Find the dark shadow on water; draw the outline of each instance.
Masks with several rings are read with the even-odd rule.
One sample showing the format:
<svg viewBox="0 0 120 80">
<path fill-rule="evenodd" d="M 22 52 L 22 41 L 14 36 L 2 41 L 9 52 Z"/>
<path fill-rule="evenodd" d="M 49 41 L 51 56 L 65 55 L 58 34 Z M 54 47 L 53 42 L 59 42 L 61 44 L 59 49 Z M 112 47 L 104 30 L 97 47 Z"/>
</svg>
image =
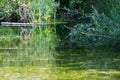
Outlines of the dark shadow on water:
<svg viewBox="0 0 120 80">
<path fill-rule="evenodd" d="M 88 51 L 84 50 L 86 51 L 82 50 L 78 50 L 80 51 L 62 51 L 57 54 L 55 54 L 57 66 L 60 67 L 69 69 L 78 70 L 92 69 L 109 70 L 109 69 L 120 70 L 120 52 L 115 52 L 108 50 L 110 51 L 105 50 L 107 51 L 103 50 L 105 51 L 99 50 L 86 50 Z"/>
</svg>

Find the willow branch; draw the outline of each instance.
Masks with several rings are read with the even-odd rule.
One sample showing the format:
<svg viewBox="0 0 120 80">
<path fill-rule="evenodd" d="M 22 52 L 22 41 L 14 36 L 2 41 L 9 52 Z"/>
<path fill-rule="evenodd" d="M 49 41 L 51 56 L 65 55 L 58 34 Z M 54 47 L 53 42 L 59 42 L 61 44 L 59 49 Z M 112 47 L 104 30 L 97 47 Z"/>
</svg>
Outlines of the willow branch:
<svg viewBox="0 0 120 80">
<path fill-rule="evenodd" d="M 108 36 L 102 35 L 93 34 L 89 34 L 84 32 L 81 32 L 79 33 L 84 35 L 91 36 L 95 36 L 107 38 L 113 39 L 117 39 L 118 38 Z"/>
</svg>

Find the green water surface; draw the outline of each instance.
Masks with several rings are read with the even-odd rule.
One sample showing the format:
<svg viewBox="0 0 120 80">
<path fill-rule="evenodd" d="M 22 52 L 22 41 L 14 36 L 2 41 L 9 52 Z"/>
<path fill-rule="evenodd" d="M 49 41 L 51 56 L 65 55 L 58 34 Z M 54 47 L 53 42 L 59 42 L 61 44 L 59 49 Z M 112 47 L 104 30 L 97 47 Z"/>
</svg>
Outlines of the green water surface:
<svg viewBox="0 0 120 80">
<path fill-rule="evenodd" d="M 120 54 L 119 52 L 103 51 L 99 51 L 94 50 L 90 51 L 80 51 L 74 52 L 68 51 L 66 52 L 54 53 L 54 55 L 47 57 L 47 55 L 43 57 L 43 54 L 41 59 L 39 56 L 33 55 L 34 56 L 26 55 L 22 56 L 23 59 L 17 59 L 17 57 L 19 54 L 20 53 L 14 54 L 16 53 L 9 54 L 11 53 L 0 53 L 0 65 L 1 63 L 0 72 L 0 80 L 119 80 L 120 78 Z M 55 57 L 52 57 L 53 56 Z"/>
</svg>

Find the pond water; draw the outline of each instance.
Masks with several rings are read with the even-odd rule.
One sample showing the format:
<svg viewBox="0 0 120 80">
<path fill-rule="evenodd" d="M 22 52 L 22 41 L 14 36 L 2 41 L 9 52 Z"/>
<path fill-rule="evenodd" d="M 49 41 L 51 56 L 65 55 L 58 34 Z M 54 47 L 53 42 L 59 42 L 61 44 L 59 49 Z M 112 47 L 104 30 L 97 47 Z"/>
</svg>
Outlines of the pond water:
<svg viewBox="0 0 120 80">
<path fill-rule="evenodd" d="M 51 31 L 47 30 L 43 32 L 38 35 L 33 36 L 30 40 L 30 43 L 26 44 L 27 43 L 21 43 L 19 40 L 18 32 L 21 31 L 18 29 L 14 31 L 17 33 L 13 33 L 13 29 L 9 28 L 5 29 L 1 28 L 3 29 L 0 29 L 0 80 L 120 80 L 120 54 L 119 50 L 118 52 L 110 50 L 76 50 L 78 51 L 66 50 L 56 51 L 52 48 L 54 48 L 54 41 L 53 44 L 51 38 L 52 40 L 55 36 L 54 35 L 50 35 Z M 10 48 L 14 48 L 15 49 L 10 49 Z M 16 38 L 15 36 L 16 34 Z"/>
<path fill-rule="evenodd" d="M 81 50 L 79 51 L 66 51 L 56 52 L 52 55 L 49 55 L 49 58 L 47 53 L 46 55 L 41 54 L 42 58 L 37 58 L 36 56 L 24 55 L 25 57 L 21 56 L 24 59 L 20 59 L 14 58 L 18 56 L 19 55 L 16 55 L 13 53 L 11 54 L 3 52 L 0 53 L 0 65 L 1 63 L 0 72 L 0 80 L 119 80 L 120 78 L 120 52 L 105 51 L 99 50 L 90 50 L 85 51 Z M 24 54 L 21 54 L 22 55 Z"/>
</svg>

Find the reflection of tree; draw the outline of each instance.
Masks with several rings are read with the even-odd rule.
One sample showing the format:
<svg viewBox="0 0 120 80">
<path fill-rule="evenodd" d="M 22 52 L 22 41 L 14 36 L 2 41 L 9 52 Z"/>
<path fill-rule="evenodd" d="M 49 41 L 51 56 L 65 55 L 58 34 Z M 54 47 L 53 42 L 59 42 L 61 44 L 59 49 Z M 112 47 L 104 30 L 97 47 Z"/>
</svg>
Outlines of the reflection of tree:
<svg viewBox="0 0 120 80">
<path fill-rule="evenodd" d="M 69 51 L 64 50 L 66 51 L 63 51 L 62 53 L 62 51 L 56 54 L 56 62 L 60 68 L 61 67 L 62 67 L 74 70 L 78 70 L 89 69 L 101 69 L 105 70 L 106 69 L 113 69 L 118 70 L 120 69 L 119 64 L 120 66 L 119 60 L 120 56 L 119 53 L 116 52 L 116 53 L 112 51 L 102 51 L 98 50 L 100 51 L 96 50 L 87 50 L 71 51 L 67 50 Z"/>
</svg>

